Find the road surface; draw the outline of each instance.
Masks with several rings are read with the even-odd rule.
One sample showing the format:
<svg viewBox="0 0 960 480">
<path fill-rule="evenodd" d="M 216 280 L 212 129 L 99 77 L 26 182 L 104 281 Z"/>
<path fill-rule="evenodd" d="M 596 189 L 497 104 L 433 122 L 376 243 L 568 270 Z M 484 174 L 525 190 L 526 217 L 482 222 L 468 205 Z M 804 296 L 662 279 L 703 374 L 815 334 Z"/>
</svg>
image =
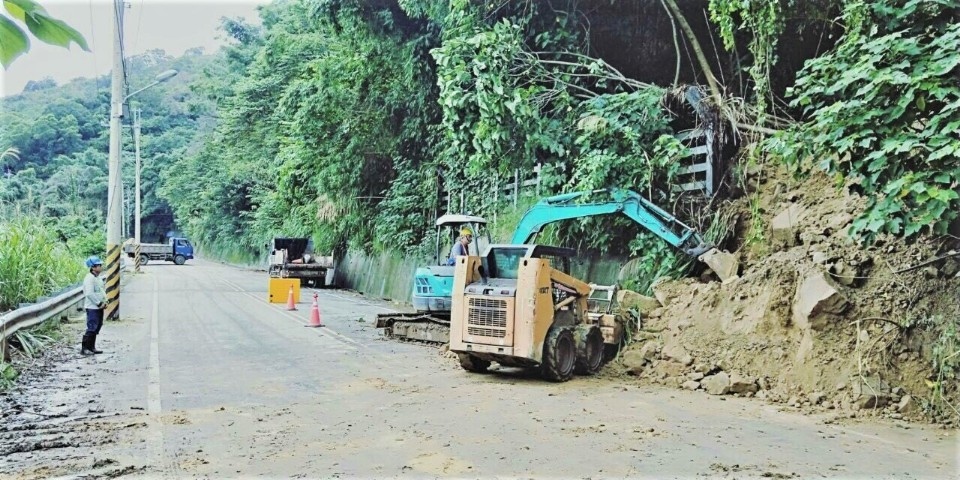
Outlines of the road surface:
<svg viewBox="0 0 960 480">
<path fill-rule="evenodd" d="M 552 384 L 518 370 L 469 375 L 433 347 L 382 340 L 373 325 L 374 314 L 390 310 L 387 304 L 342 290 L 317 290 L 325 329 L 307 328 L 312 290 L 306 290 L 296 312 L 266 301 L 267 274 L 195 260 L 186 265 L 150 264 L 126 282 L 122 296 L 122 320 L 105 324 L 98 345 L 108 353 L 82 358 L 72 349 L 50 354 L 16 389 L 1 397 L 0 476 L 7 478 L 93 477 L 220 478 L 260 476 L 308 478 L 353 477 L 694 478 L 882 478 L 958 478 L 957 432 L 906 423 L 825 423 L 823 418 L 785 411 L 761 401 L 631 384 L 630 379 L 577 377 L 568 383 Z M 79 339 L 80 324 L 71 325 Z"/>
</svg>

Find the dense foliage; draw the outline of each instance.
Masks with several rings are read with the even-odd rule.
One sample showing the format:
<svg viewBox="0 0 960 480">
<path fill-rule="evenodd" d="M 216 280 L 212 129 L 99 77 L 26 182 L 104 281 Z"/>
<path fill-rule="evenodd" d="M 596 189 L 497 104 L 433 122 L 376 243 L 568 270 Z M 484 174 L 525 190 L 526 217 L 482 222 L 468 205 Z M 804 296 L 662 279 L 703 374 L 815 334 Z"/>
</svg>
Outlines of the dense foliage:
<svg viewBox="0 0 960 480">
<path fill-rule="evenodd" d="M 80 281 L 84 272 L 83 266 L 76 258 L 68 247 L 57 238 L 57 232 L 36 218 L 20 216 L 0 221 L 0 313 L 15 308 L 21 302 L 31 302 L 54 291 Z"/>
<path fill-rule="evenodd" d="M 809 62 L 791 91 L 792 105 L 802 108 L 808 119 L 771 142 L 772 148 L 798 167 L 806 167 L 808 158 L 814 166 L 834 175 L 839 183 L 849 182 L 868 199 L 866 211 L 853 224 L 853 232 L 870 241 L 880 232 L 911 237 L 923 232 L 943 234 L 960 213 L 960 83 L 960 1 L 885 0 L 873 2 L 852 0 L 847 3 L 842 19 L 847 29 L 836 50 Z"/>
<path fill-rule="evenodd" d="M 724 98 L 711 95 L 697 108 L 714 108 L 743 123 L 719 129 L 769 133 L 765 126 L 782 126 L 784 79 L 789 79 L 792 112 L 803 122 L 770 140 L 770 150 L 799 165 L 810 156 L 841 181 L 854 182 L 868 197 L 871 206 L 855 227 L 862 233 L 916 234 L 924 229 L 940 233 L 957 214 L 957 86 L 957 29 L 950 2 L 823 0 L 665 2 L 657 11 L 678 57 L 673 83 L 658 85 L 620 73 L 646 71 L 631 64 L 612 65 L 597 55 L 615 35 L 642 35 L 629 20 L 596 34 L 595 17 L 611 23 L 626 4 L 585 4 L 576 1 L 386 0 L 282 0 L 261 8 L 261 27 L 226 18 L 222 29 L 233 42 L 212 57 L 193 52 L 177 60 L 158 52 L 132 61 L 135 86 L 167 67 L 182 71 L 175 81 L 137 95 L 144 111 L 144 240 L 155 241 L 180 228 L 206 253 L 235 260 L 258 258 L 271 236 L 310 235 L 322 252 L 401 250 L 424 254 L 434 218 L 445 211 L 481 214 L 493 221 L 492 229 L 506 241 L 519 214 L 501 191 L 507 183 L 539 174 L 540 183 L 530 196 L 617 186 L 636 190 L 705 231 L 712 215 L 689 216 L 670 189 L 687 149 L 673 135 L 702 121 L 683 98 L 708 95 L 702 89 L 682 87 L 683 82 L 701 83 L 706 69 L 723 83 Z M 4 101 L 2 147 L 15 147 L 20 154 L 3 158 L 7 178 L 0 179 L 0 208 L 48 217 L 65 239 L 100 234 L 105 200 L 107 92 L 89 80 L 60 87 L 38 80 L 22 95 Z M 674 250 L 625 219 L 612 217 L 569 222 L 548 232 L 549 239 L 587 251 L 641 258 L 641 286 L 656 276 L 677 274 L 684 264 Z M 708 11 L 711 25 L 682 30 L 670 27 L 681 13 L 690 21 Z M 689 51 L 713 45 L 715 61 L 696 61 Z M 796 80 L 789 64 L 814 57 Z M 90 239 L 81 250 L 92 251 L 99 240 Z M 125 162 L 124 179 L 132 180 L 132 168 Z M 843 29 L 838 42 L 825 34 Z"/>
</svg>

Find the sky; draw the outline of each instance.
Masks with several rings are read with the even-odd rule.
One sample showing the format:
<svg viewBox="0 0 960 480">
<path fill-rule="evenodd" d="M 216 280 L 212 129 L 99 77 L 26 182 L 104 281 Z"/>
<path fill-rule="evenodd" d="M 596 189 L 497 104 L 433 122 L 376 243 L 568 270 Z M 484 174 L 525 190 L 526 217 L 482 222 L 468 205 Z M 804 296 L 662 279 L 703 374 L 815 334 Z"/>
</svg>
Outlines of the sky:
<svg viewBox="0 0 960 480">
<path fill-rule="evenodd" d="M 0 70 L 3 97 L 20 93 L 28 81 L 52 77 L 59 86 L 77 77 L 89 78 L 110 73 L 112 62 L 112 0 L 39 0 L 39 4 L 54 18 L 64 21 L 84 35 L 91 52 L 85 52 L 73 43 L 69 49 L 48 45 L 29 35 L 31 46 L 29 51 L 15 60 L 6 71 Z M 202 0 L 194 2 L 179 0 L 128 0 L 124 16 L 125 57 L 133 56 L 152 49 L 163 49 L 166 53 L 176 57 L 193 47 L 204 47 L 206 53 L 211 53 L 224 43 L 223 33 L 218 30 L 221 17 L 244 17 L 249 23 L 260 24 L 256 9 L 257 5 L 269 3 L 269 0 Z"/>
</svg>

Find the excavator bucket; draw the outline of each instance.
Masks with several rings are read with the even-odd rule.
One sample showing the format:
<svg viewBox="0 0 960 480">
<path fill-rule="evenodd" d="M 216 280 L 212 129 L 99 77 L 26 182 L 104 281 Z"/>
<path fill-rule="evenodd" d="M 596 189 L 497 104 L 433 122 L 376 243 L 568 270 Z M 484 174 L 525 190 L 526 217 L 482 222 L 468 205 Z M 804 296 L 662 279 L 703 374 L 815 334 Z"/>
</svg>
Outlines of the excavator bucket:
<svg viewBox="0 0 960 480">
<path fill-rule="evenodd" d="M 727 283 L 738 278 L 739 264 L 736 256 L 730 253 L 713 248 L 697 258 L 708 266 L 714 271 L 723 283 Z"/>
</svg>

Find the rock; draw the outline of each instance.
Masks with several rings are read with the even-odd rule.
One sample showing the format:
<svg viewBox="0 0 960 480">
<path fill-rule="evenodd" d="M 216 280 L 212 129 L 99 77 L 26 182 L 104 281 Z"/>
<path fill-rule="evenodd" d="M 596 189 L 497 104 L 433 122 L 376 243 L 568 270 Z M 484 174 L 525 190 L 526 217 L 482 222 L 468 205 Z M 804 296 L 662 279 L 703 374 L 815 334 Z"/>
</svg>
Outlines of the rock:
<svg viewBox="0 0 960 480">
<path fill-rule="evenodd" d="M 833 274 L 833 278 L 839 283 L 845 286 L 854 286 L 860 273 L 858 269 L 854 266 L 846 265 L 842 262 L 837 262 L 830 270 Z"/>
<path fill-rule="evenodd" d="M 933 266 L 928 266 L 924 268 L 923 267 L 922 271 L 927 278 L 936 278 L 939 276 L 939 272 L 937 268 Z"/>
<path fill-rule="evenodd" d="M 826 326 L 830 315 L 842 313 L 848 307 L 848 301 L 833 285 L 824 272 L 813 270 L 801 281 L 797 288 L 792 309 L 794 321 L 799 328 L 806 329 L 821 330 Z"/>
<path fill-rule="evenodd" d="M 766 376 L 762 376 L 758 378 L 758 385 L 761 390 L 768 390 L 770 389 L 770 385 L 768 380 Z"/>
<path fill-rule="evenodd" d="M 826 264 L 829 260 L 829 256 L 822 252 L 818 251 L 814 251 L 811 255 L 813 263 L 820 265 Z"/>
<path fill-rule="evenodd" d="M 675 341 L 664 346 L 661 352 L 661 357 L 667 360 L 671 360 L 686 366 L 692 365 L 694 360 L 692 356 L 687 352 L 685 348 Z"/>
<path fill-rule="evenodd" d="M 795 396 L 793 396 L 788 399 L 787 404 L 789 406 L 794 407 L 799 406 L 800 402 L 800 401 L 799 397 Z"/>
<path fill-rule="evenodd" d="M 666 280 L 660 280 L 653 284 L 651 288 L 657 300 L 661 305 L 665 307 L 669 305 L 671 299 L 671 295 L 664 286 Z"/>
<path fill-rule="evenodd" d="M 641 350 L 631 349 L 623 353 L 622 361 L 625 368 L 632 374 L 639 374 L 647 362 L 647 359 L 643 357 Z"/>
<path fill-rule="evenodd" d="M 911 395 L 905 395 L 900 401 L 897 407 L 897 412 L 904 415 L 910 415 L 916 413 L 919 409 L 918 405 Z"/>
<path fill-rule="evenodd" d="M 713 249 L 697 257 L 699 260 L 710 267 L 716 274 L 723 283 L 728 283 L 738 278 L 739 262 L 736 256 L 727 252 Z"/>
<path fill-rule="evenodd" d="M 649 362 L 655 359 L 661 348 L 660 344 L 657 342 L 647 342 L 641 347 L 640 351 L 640 355 L 645 361 Z"/>
<path fill-rule="evenodd" d="M 798 204 L 791 204 L 788 208 L 784 210 L 771 221 L 771 240 L 775 247 L 784 247 L 789 248 L 797 245 L 798 241 L 798 228 L 799 222 L 805 213 L 804 208 Z"/>
<path fill-rule="evenodd" d="M 703 373 L 696 371 L 694 372 L 690 373 L 686 376 L 691 380 L 696 381 L 702 380 L 705 376 L 704 373 Z"/>
<path fill-rule="evenodd" d="M 621 308 L 628 309 L 636 309 L 640 312 L 642 316 L 647 316 L 652 311 L 661 307 L 661 303 L 657 299 L 640 294 L 630 290 L 621 290 L 617 292 L 617 301 Z"/>
<path fill-rule="evenodd" d="M 731 393 L 740 394 L 753 393 L 759 390 L 756 380 L 751 377 L 745 377 L 738 374 L 733 374 L 730 378 L 730 385 L 729 390 Z"/>
<path fill-rule="evenodd" d="M 700 383 L 707 392 L 713 395 L 723 395 L 729 393 L 731 383 L 730 378 L 726 372 L 719 372 L 719 373 L 705 377 Z"/>
<path fill-rule="evenodd" d="M 856 377 L 853 381 L 853 398 L 854 405 L 860 409 L 873 408 L 881 408 L 887 405 L 890 399 L 890 388 L 879 376 L 873 375 L 872 376 Z"/>
<path fill-rule="evenodd" d="M 824 393 L 820 391 L 809 394 L 807 398 L 809 402 L 814 405 L 818 405 L 822 402 L 825 397 Z"/>
<path fill-rule="evenodd" d="M 643 331 L 639 331 L 641 332 L 636 333 L 634 337 L 634 341 L 639 342 L 658 339 L 659 335 L 658 333 Z"/>
<path fill-rule="evenodd" d="M 682 388 L 693 391 L 699 389 L 701 384 L 698 381 L 688 380 L 681 385 Z"/>
<path fill-rule="evenodd" d="M 686 369 L 686 367 L 679 363 L 671 361 L 663 361 L 657 368 L 661 370 L 662 374 L 668 377 L 679 377 L 683 376 Z"/>
</svg>

